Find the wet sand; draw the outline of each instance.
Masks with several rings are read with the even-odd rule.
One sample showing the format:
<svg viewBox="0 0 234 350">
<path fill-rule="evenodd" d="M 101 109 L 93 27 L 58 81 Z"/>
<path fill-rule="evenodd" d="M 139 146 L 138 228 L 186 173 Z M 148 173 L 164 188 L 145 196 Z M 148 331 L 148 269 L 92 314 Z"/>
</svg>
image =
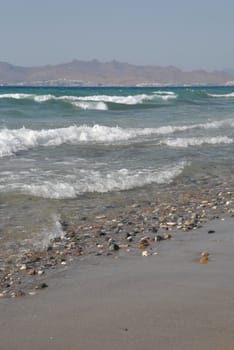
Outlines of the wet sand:
<svg viewBox="0 0 234 350">
<path fill-rule="evenodd" d="M 0 299 L 0 350 L 33 349 L 98 349 L 124 349 L 195 350 L 234 350 L 234 274 L 233 263 L 234 241 L 233 218 L 228 218 L 224 221 L 216 220 L 209 222 L 199 229 L 176 234 L 171 240 L 158 245 L 158 255 L 141 256 L 141 250 L 138 255 L 119 254 L 112 257 L 94 256 L 80 264 L 52 275 L 48 283 L 49 287 L 34 296 L 11 299 Z M 207 264 L 199 264 L 200 253 L 207 250 L 210 254 Z M 215 230 L 213 234 L 208 234 L 208 230 Z"/>
</svg>

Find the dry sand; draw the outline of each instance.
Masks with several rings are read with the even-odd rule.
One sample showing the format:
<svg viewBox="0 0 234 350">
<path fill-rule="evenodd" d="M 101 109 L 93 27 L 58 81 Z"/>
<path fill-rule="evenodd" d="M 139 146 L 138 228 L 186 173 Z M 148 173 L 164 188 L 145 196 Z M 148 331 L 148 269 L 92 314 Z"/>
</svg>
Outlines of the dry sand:
<svg viewBox="0 0 234 350">
<path fill-rule="evenodd" d="M 218 220 L 206 224 L 203 228 L 185 233 L 178 233 L 171 241 L 159 243 L 158 254 L 145 257 L 130 254 L 111 259 L 104 257 L 93 257 L 65 271 L 58 273 L 48 281 L 49 288 L 39 292 L 36 296 L 0 300 L 0 350 L 35 350 L 86 349 L 105 350 L 109 349 L 144 350 L 156 349 L 161 350 L 234 350 L 234 241 L 233 218 L 224 221 Z M 199 261 L 201 251 L 208 251 L 210 255 L 207 264 L 201 265 Z M 208 234 L 209 229 L 215 229 L 215 234 Z"/>
</svg>

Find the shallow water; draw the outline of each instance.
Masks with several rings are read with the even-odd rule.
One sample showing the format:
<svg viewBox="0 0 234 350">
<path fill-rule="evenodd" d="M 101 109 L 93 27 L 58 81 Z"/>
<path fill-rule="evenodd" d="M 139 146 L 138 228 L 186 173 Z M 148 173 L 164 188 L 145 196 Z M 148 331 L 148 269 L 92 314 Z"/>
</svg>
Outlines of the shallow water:
<svg viewBox="0 0 234 350">
<path fill-rule="evenodd" d="M 90 217 L 115 207 L 121 207 L 125 203 L 138 200 L 152 200 L 157 194 L 172 190 L 177 184 L 194 185 L 205 184 L 210 187 L 222 184 L 233 185 L 234 95 L 233 87 L 164 88 L 20 88 L 0 87 L 0 230 L 1 254 L 5 257 L 9 252 L 14 253 L 33 244 L 46 244 L 49 238 L 60 233 L 59 220 L 65 215 L 70 221 L 86 215 Z"/>
</svg>

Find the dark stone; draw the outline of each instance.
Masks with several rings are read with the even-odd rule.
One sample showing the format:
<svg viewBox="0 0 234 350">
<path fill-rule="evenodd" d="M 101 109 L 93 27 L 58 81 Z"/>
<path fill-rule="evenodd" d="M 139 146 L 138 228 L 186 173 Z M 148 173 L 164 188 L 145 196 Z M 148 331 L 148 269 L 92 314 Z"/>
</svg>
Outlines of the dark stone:
<svg viewBox="0 0 234 350">
<path fill-rule="evenodd" d="M 101 229 L 103 230 L 100 230 L 99 235 L 100 236 L 105 236 L 106 234 L 105 230 Z"/>
<path fill-rule="evenodd" d="M 68 223 L 64 220 L 61 220 L 59 221 L 63 231 L 66 231 L 68 227 Z"/>
<path fill-rule="evenodd" d="M 156 241 L 160 241 L 164 239 L 162 236 L 158 235 L 156 235 L 155 240 Z"/>
<path fill-rule="evenodd" d="M 49 286 L 45 283 L 43 282 L 41 283 L 40 283 L 34 288 L 37 289 L 43 289 Z"/>
<path fill-rule="evenodd" d="M 109 246 L 109 250 L 112 251 L 116 251 L 120 249 L 118 245 L 119 244 L 113 243 L 112 242 Z"/>
<path fill-rule="evenodd" d="M 209 229 L 208 234 L 214 234 L 215 232 L 215 230 L 210 230 Z"/>
</svg>

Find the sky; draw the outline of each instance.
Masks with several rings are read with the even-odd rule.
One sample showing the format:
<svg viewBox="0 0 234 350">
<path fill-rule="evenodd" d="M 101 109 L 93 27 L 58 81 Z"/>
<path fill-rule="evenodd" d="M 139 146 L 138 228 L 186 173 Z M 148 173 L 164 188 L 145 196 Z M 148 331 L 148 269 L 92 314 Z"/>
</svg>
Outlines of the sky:
<svg viewBox="0 0 234 350">
<path fill-rule="evenodd" d="M 157 65 L 164 66 L 173 65 L 183 70 L 204 69 L 209 71 L 230 68 L 234 68 L 234 0 L 6 0 L 0 0 L 0 60 L 22 66 L 36 66 L 69 62 L 74 59 L 87 60 L 97 59 L 103 62 L 114 60 L 140 65 Z"/>
</svg>

